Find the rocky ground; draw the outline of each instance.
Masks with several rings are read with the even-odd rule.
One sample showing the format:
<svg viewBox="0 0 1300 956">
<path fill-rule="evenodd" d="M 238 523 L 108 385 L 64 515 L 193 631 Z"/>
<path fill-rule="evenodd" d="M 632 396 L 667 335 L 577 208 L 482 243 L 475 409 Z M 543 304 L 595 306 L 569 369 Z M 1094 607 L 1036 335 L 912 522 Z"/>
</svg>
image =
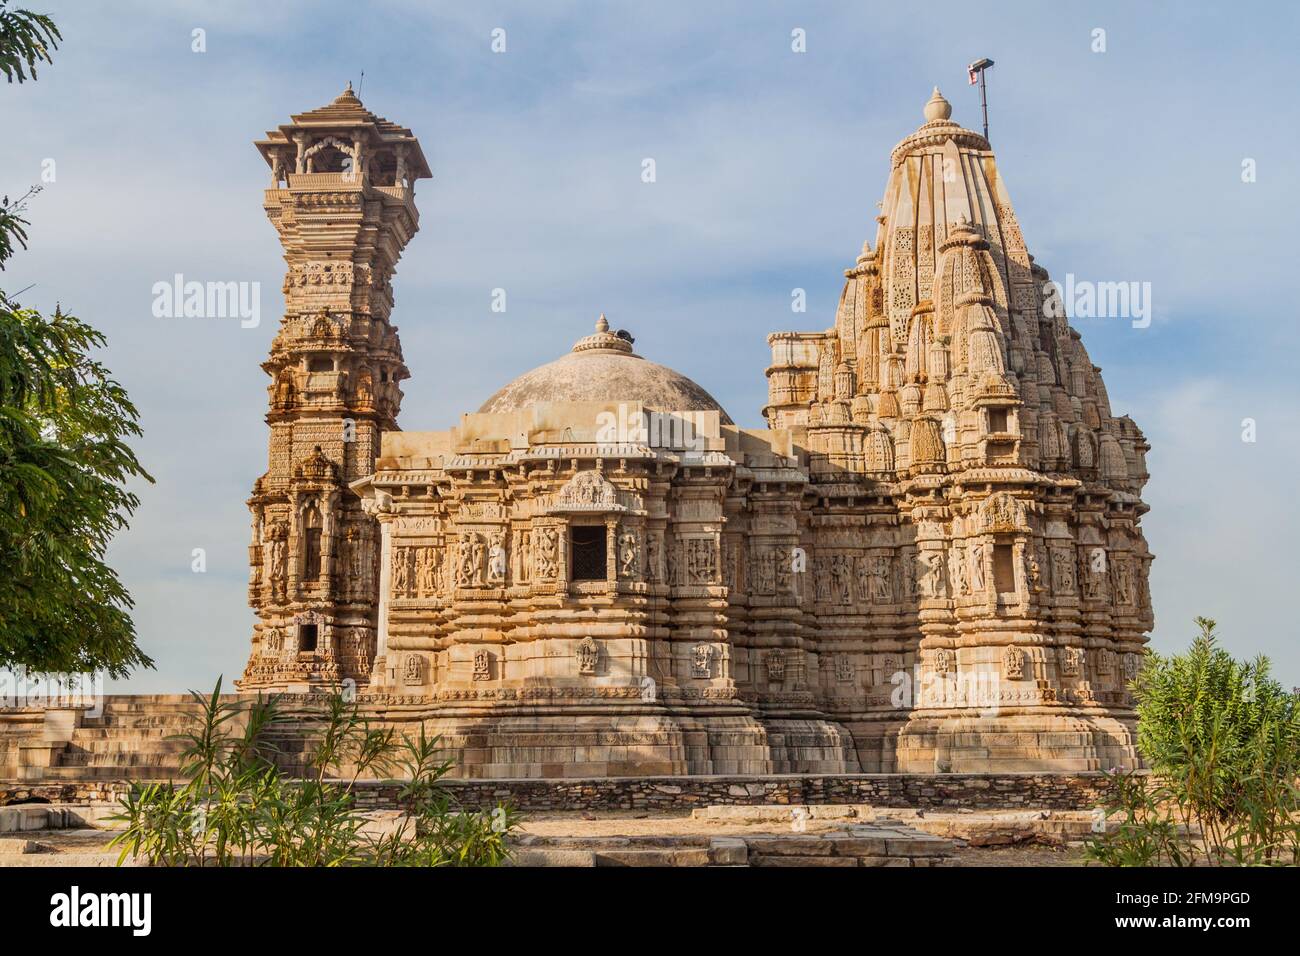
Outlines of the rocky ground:
<svg viewBox="0 0 1300 956">
<path fill-rule="evenodd" d="M 517 861 L 525 866 L 594 865 L 695 866 L 711 865 L 892 866 L 1083 866 L 1082 841 L 1092 827 L 1091 813 L 1056 811 L 916 811 L 859 806 L 763 807 L 714 806 L 687 812 L 547 812 L 528 814 L 519 829 Z M 73 825 L 62 829 L 36 829 L 0 834 L 0 866 L 116 865 L 117 853 L 107 845 L 116 832 L 108 821 L 98 820 L 97 827 L 77 827 L 74 813 L 49 818 Z M 376 825 L 382 827 L 384 815 L 376 815 Z"/>
</svg>

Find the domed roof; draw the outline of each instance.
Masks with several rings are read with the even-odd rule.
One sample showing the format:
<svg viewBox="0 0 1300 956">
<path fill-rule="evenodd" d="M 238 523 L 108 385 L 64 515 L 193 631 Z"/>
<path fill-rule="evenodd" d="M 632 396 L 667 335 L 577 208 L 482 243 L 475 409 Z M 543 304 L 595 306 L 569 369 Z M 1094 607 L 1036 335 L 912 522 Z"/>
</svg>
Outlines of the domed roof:
<svg viewBox="0 0 1300 956">
<path fill-rule="evenodd" d="M 732 420 L 711 395 L 694 381 L 667 367 L 648 361 L 632 351 L 632 338 L 626 332 L 612 333 L 603 313 L 596 325 L 596 333 L 580 339 L 568 354 L 519 376 L 499 390 L 480 407 L 480 413 L 498 413 L 516 410 L 541 402 L 639 402 L 661 411 L 719 411 L 722 423 L 732 424 Z"/>
</svg>

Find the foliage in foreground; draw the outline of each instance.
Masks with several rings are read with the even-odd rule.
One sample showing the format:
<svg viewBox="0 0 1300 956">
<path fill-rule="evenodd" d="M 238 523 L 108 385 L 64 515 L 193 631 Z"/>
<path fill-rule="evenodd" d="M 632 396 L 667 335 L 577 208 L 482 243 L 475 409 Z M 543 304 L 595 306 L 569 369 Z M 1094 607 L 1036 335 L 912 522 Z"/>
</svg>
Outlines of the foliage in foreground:
<svg viewBox="0 0 1300 956">
<path fill-rule="evenodd" d="M 221 701 L 219 680 L 210 698 L 192 691 L 200 706 L 196 729 L 186 735 L 183 770 L 189 782 L 137 784 L 122 798 L 120 820 L 126 827 L 111 843 L 122 848 L 118 863 L 137 857 L 154 866 L 206 865 L 211 866 L 497 866 L 509 858 L 509 834 L 517 826 L 517 816 L 504 804 L 489 812 L 460 810 L 438 782 L 453 766 L 438 756 L 439 737 L 407 739 L 388 729 L 370 728 L 354 704 L 337 694 L 329 698 L 323 712 L 305 717 L 314 723 L 306 762 L 311 774 L 292 778 L 276 767 L 272 729 L 288 720 L 303 721 L 304 715 L 286 715 L 276 697 L 246 703 Z M 384 772 L 403 780 L 398 799 L 404 809 L 383 833 L 366 829 L 371 820 L 356 803 L 355 783 L 362 775 Z"/>
<path fill-rule="evenodd" d="M 1106 832 L 1086 842 L 1089 859 L 1111 866 L 1300 865 L 1300 698 L 1271 678 L 1267 657 L 1242 664 L 1216 644 L 1214 620 L 1196 619 L 1201 631 L 1186 654 L 1164 657 L 1151 652 L 1132 687 L 1137 698 L 1139 750 L 1151 773 L 1111 773 L 1106 814 L 1120 816 Z"/>
</svg>

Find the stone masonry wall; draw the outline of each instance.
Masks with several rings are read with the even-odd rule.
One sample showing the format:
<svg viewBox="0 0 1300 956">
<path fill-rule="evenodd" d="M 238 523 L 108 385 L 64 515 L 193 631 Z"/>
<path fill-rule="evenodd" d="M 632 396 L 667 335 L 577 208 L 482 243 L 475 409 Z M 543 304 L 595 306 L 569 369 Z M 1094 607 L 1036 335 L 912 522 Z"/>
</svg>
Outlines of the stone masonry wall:
<svg viewBox="0 0 1300 956">
<path fill-rule="evenodd" d="M 709 805 L 869 804 L 882 807 L 913 808 L 1030 809 L 1076 810 L 1097 807 L 1107 784 L 1102 773 L 1069 774 L 1032 773 L 1016 774 L 882 774 L 658 777 L 641 778 L 490 780 L 445 780 L 444 787 L 464 805 L 484 807 L 508 800 L 521 811 L 595 810 L 681 811 Z M 0 805 L 29 802 L 96 804 L 116 801 L 127 784 L 96 781 L 44 785 L 0 782 Z M 362 781 L 357 786 L 359 804 L 372 809 L 392 808 L 397 805 L 398 784 L 380 781 Z"/>
</svg>

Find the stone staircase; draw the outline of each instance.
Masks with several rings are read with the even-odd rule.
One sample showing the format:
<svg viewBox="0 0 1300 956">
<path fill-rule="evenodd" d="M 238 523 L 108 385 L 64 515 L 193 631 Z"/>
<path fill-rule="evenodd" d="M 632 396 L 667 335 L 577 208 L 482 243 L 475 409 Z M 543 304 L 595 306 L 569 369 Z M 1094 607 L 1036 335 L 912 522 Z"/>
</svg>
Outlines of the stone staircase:
<svg viewBox="0 0 1300 956">
<path fill-rule="evenodd" d="M 198 707 L 190 695 L 125 695 L 104 697 L 99 710 L 50 709 L 44 712 L 42 724 L 16 720 L 10 713 L 0 718 L 0 774 L 6 779 L 49 781 L 168 780 L 178 777 L 182 753 L 188 742 L 172 738 L 193 729 Z"/>
<path fill-rule="evenodd" d="M 193 730 L 198 709 L 193 699 L 184 695 L 157 695 L 145 697 L 106 698 L 101 715 L 83 717 L 80 726 L 76 727 L 52 771 L 51 779 L 77 779 L 88 780 L 112 778 L 145 781 L 174 779 L 179 776 L 181 755 L 189 742 L 173 738 Z"/>
<path fill-rule="evenodd" d="M 191 695 L 106 695 L 97 711 L 72 708 L 0 712 L 0 780 L 50 783 L 124 781 L 161 781 L 179 779 L 182 754 L 190 742 L 180 737 L 195 730 L 200 707 Z M 277 762 L 289 773 L 302 772 L 309 736 L 300 722 L 290 719 L 266 732 L 265 740 L 279 751 Z M 239 713 L 224 725 L 235 734 L 242 730 L 245 714 Z M 222 695 L 223 703 L 241 700 L 238 695 Z"/>
</svg>

